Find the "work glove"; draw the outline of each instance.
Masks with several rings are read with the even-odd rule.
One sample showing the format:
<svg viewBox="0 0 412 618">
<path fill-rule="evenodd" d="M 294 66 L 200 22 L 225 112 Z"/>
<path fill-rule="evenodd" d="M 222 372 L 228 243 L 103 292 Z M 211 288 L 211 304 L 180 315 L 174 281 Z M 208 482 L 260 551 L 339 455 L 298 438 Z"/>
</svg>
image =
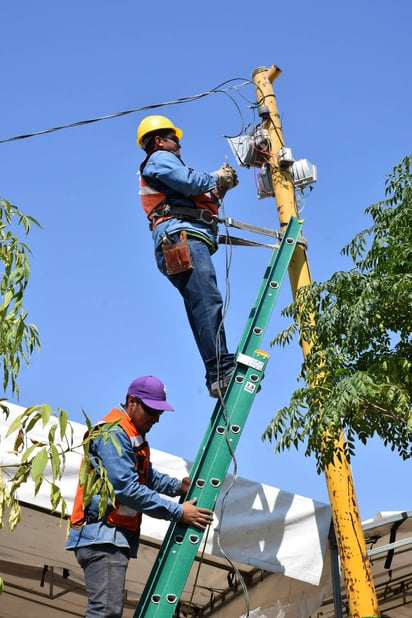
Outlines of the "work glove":
<svg viewBox="0 0 412 618">
<path fill-rule="evenodd" d="M 239 184 L 237 173 L 235 169 L 227 163 L 226 163 L 213 173 L 215 173 L 218 175 L 218 180 L 216 188 L 212 191 L 219 199 L 223 198 L 227 191 L 231 189 Z"/>
</svg>

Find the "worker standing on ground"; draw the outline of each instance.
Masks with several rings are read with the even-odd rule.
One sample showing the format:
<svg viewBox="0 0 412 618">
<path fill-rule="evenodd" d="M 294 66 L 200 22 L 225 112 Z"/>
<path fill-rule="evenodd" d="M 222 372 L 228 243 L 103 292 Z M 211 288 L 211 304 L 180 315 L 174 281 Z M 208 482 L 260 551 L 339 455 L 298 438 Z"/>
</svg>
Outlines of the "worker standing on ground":
<svg viewBox="0 0 412 618">
<path fill-rule="evenodd" d="M 206 385 L 212 398 L 224 394 L 234 368 L 234 355 L 228 352 L 222 315 L 223 301 L 217 286 L 217 279 L 211 256 L 217 249 L 217 220 L 220 201 L 227 191 L 238 184 L 236 171 L 226 163 L 213 173 L 197 171 L 185 165 L 180 155 L 180 142 L 183 132 L 164 116 L 155 115 L 144 118 L 139 125 L 137 133 L 137 142 L 147 154 L 140 167 L 140 194 L 143 207 L 148 217 L 154 241 L 156 261 L 159 269 L 181 293 L 190 325 L 206 371 Z"/>
<path fill-rule="evenodd" d="M 92 464 L 96 461 L 96 470 L 102 464 L 113 487 L 116 497 L 115 504 L 109 506 L 104 517 L 98 519 L 100 496 L 95 496 L 85 511 L 83 505 L 83 495 L 84 485 L 79 484 L 74 503 L 66 549 L 73 550 L 79 563 L 83 569 L 88 599 L 86 618 L 118 618 L 122 617 L 124 591 L 127 565 L 130 557 L 136 558 L 139 541 L 140 528 L 142 513 L 155 518 L 181 522 L 203 530 L 212 522 L 213 514 L 209 509 L 195 507 L 196 498 L 180 504 L 161 496 L 186 496 L 191 480 L 187 477 L 180 480 L 154 470 L 150 462 L 150 452 L 146 436 L 165 410 L 174 410 L 167 401 L 164 384 L 154 376 L 143 376 L 134 380 L 129 386 L 125 404 L 121 404 L 122 409 L 113 409 L 100 423 L 120 422 L 107 430 L 114 434 L 121 450 L 119 454 L 112 440 L 104 434 L 92 440 L 89 452 Z"/>
</svg>

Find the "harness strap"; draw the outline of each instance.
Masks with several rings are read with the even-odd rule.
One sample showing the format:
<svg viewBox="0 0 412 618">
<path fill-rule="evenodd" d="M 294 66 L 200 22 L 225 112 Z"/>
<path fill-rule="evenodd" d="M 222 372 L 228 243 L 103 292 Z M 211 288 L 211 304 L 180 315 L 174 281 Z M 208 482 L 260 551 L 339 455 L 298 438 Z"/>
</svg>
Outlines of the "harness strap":
<svg viewBox="0 0 412 618">
<path fill-rule="evenodd" d="M 173 217 L 190 220 L 199 221 L 212 227 L 216 232 L 218 218 L 213 212 L 205 208 L 195 208 L 180 206 L 176 206 L 164 203 L 153 209 L 150 214 L 151 224 L 151 230 L 157 219 L 165 217 Z"/>
</svg>

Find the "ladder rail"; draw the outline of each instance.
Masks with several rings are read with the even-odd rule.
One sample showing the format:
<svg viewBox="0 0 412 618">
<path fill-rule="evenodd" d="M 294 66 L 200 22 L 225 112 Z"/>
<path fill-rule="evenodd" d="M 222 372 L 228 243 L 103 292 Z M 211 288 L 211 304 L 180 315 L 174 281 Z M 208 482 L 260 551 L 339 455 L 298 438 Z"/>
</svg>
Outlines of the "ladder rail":
<svg viewBox="0 0 412 618">
<path fill-rule="evenodd" d="M 247 319 L 235 356 L 236 360 L 244 357 L 239 355 L 249 356 L 259 347 L 270 318 L 282 284 L 288 266 L 294 251 L 296 243 L 302 224 L 297 218 L 292 217 L 285 232 L 282 242 L 278 248 L 274 250 L 265 272 L 253 306 Z M 207 451 L 207 443 L 216 427 L 221 411 L 220 402 L 217 402 L 196 458 L 192 466 L 191 472 L 192 476 L 197 468 L 198 459 Z M 224 399 L 226 400 L 232 388 L 236 373 L 235 371 L 234 376 L 230 382 Z M 282 269 L 282 275 L 276 279 L 273 275 L 279 271 L 279 265 Z"/>
</svg>

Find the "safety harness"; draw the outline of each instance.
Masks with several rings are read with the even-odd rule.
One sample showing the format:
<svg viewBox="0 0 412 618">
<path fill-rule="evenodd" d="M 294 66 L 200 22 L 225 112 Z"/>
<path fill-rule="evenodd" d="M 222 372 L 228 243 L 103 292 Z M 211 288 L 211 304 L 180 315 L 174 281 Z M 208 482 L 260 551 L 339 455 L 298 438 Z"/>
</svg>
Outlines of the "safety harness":
<svg viewBox="0 0 412 618">
<path fill-rule="evenodd" d="M 210 191 L 188 197 L 181 194 L 168 187 L 158 180 L 145 175 L 144 170 L 149 158 L 155 153 L 151 152 L 142 163 L 140 167 L 139 192 L 143 208 L 148 218 L 150 231 L 160 222 L 169 218 L 177 218 L 185 220 L 196 221 L 203 223 L 212 227 L 215 233 L 217 232 L 217 219 L 219 208 L 219 199 Z M 178 202 L 182 201 L 193 205 L 170 204 L 174 201 Z M 181 161 L 180 157 L 175 156 Z"/>
</svg>

